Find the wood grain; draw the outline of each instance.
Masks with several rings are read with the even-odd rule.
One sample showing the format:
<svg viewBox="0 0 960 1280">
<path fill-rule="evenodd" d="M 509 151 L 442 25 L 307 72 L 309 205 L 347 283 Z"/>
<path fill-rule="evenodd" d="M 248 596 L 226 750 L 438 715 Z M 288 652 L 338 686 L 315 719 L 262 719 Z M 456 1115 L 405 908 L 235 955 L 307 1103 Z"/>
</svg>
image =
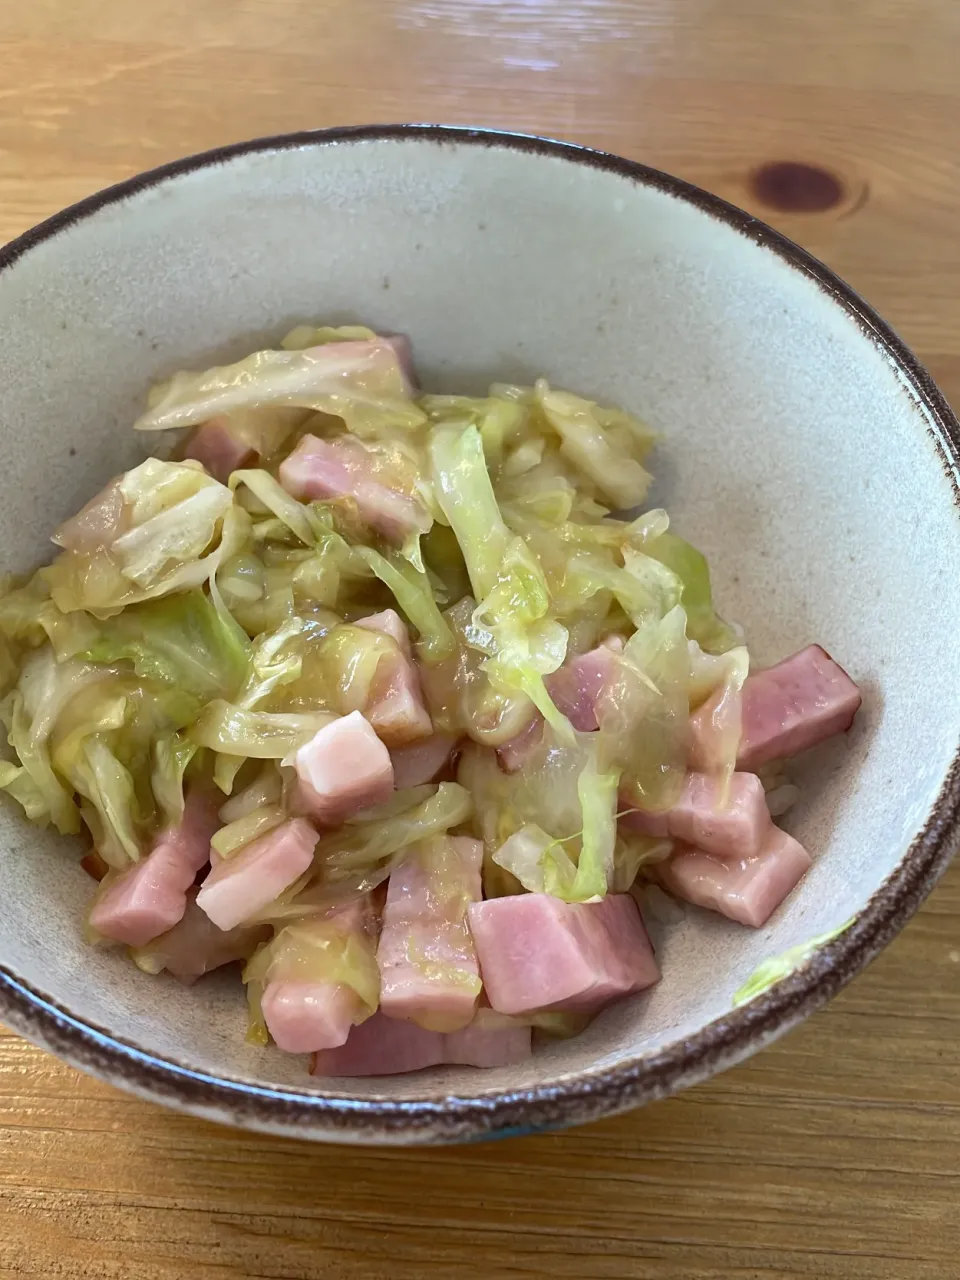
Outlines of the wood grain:
<svg viewBox="0 0 960 1280">
<path fill-rule="evenodd" d="M 78 1074 L 9 1034 L 0 1037 L 0 1276 L 169 1280 L 239 1277 L 339 1278 L 560 1277 L 661 1280 L 955 1280 L 960 1273 L 960 868 L 954 870 L 898 942 L 826 1011 L 748 1064 L 681 1097 L 582 1131 L 465 1149 L 409 1153 L 317 1148 L 220 1130 L 134 1101 Z M 483 123 L 568 137 L 631 155 L 703 184 L 769 218 L 851 280 L 917 349 L 956 404 L 960 402 L 960 178 L 955 141 L 960 133 L 960 7 L 952 0 L 811 0 L 794 5 L 755 0 L 160 0 L 36 0 L 27 8 L 0 0 L 0 237 L 6 238 L 98 187 L 181 154 L 240 138 L 312 126 L 398 119 Z M 789 159 L 828 169 L 844 191 L 836 207 L 815 215 L 772 214 L 752 195 L 757 166 Z"/>
</svg>

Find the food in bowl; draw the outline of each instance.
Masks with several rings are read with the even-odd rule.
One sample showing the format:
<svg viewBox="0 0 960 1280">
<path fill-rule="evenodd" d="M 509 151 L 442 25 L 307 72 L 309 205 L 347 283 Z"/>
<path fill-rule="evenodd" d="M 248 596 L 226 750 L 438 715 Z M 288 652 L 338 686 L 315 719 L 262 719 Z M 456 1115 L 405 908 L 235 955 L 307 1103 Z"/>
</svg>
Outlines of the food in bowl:
<svg viewBox="0 0 960 1280">
<path fill-rule="evenodd" d="M 651 432 L 631 415 L 549 387 L 494 385 L 486 398 L 419 393 L 406 340 L 361 328 L 298 327 L 275 349 L 202 373 L 180 373 L 152 391 L 138 431 L 188 430 L 169 457 L 152 457 L 114 480 L 56 532 L 57 558 L 0 598 L 4 721 L 13 758 L 0 766 L 0 783 L 33 821 L 93 839 L 82 864 L 99 883 L 87 919 L 92 943 L 127 947 L 139 968 L 189 981 L 238 960 L 249 998 L 248 1038 L 312 1057 L 321 1075 L 389 1074 L 440 1064 L 505 1065 L 530 1055 L 532 1034 L 573 1035 L 606 1004 L 652 986 L 661 976 L 638 904 L 638 887 L 650 883 L 747 926 L 762 926 L 810 867 L 809 853 L 773 822 L 795 796 L 781 762 L 850 727 L 861 700 L 855 683 L 816 645 L 753 674 L 741 634 L 715 612 L 706 559 L 673 531 L 660 508 L 629 516 L 646 502 Z"/>
</svg>

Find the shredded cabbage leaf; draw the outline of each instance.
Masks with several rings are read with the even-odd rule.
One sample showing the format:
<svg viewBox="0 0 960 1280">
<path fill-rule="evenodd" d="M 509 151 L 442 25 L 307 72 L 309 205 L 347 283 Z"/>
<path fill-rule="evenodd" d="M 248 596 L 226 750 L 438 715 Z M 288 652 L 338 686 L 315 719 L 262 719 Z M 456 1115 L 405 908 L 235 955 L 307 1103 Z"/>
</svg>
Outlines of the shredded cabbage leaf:
<svg viewBox="0 0 960 1280">
<path fill-rule="evenodd" d="M 840 925 L 788 950 L 780 956 L 767 961 L 760 965 L 746 982 L 735 993 L 732 1000 L 733 1007 L 739 1007 L 754 999 L 800 968 L 810 960 L 818 949 L 840 936 L 853 924 L 855 918 L 851 917 Z"/>
<path fill-rule="evenodd" d="M 133 425 L 139 431 L 153 431 L 194 425 L 220 414 L 248 407 L 270 405 L 309 409 L 343 419 L 349 430 L 359 435 L 382 424 L 416 427 L 424 423 L 424 415 L 410 397 L 406 378 L 393 348 L 379 339 L 363 341 L 332 342 L 302 350 L 262 350 L 238 362 L 199 373 L 180 372 L 152 393 L 148 410 Z"/>
</svg>

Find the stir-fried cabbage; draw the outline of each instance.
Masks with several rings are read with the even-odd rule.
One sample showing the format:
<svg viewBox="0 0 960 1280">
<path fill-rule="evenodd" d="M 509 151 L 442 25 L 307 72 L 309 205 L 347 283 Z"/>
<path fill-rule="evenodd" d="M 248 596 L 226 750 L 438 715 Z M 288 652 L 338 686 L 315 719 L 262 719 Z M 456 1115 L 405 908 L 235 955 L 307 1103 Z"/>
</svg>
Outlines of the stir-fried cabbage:
<svg viewBox="0 0 960 1280">
<path fill-rule="evenodd" d="M 269 405 L 316 410 L 343 419 L 349 429 L 360 435 L 383 424 L 416 427 L 424 421 L 424 414 L 411 399 L 405 373 L 392 346 L 382 340 L 322 344 L 305 350 L 268 350 L 255 353 L 235 364 L 211 369 L 201 374 L 179 373 L 151 394 L 149 408 L 134 425 L 137 430 L 150 431 L 189 426 L 238 409 Z"/>
<path fill-rule="evenodd" d="M 165 462 L 152 457 L 111 484 L 78 515 L 61 526 L 53 538 L 64 550 L 41 575 L 48 585 L 54 603 L 62 613 L 83 609 L 99 617 L 109 617 L 128 605 L 207 584 L 223 557 L 231 554 L 241 546 L 249 519 L 235 505 L 227 488 L 208 476 L 200 464 Z"/>
<path fill-rule="evenodd" d="M 198 838 L 207 853 L 204 806 L 221 805 L 208 851 L 215 877 L 241 876 L 265 849 L 280 859 L 287 841 L 317 838 L 271 903 L 261 903 L 205 957 L 204 892 L 190 898 L 184 923 L 133 954 L 143 969 L 157 973 L 178 936 L 199 948 L 191 973 L 255 952 L 245 969 L 253 1039 L 265 1039 L 260 996 L 269 981 L 345 984 L 358 996 L 358 1021 L 375 1011 L 380 994 L 373 933 L 342 928 L 335 911 L 361 897 L 375 915 L 380 887 L 410 850 L 451 834 L 476 836 L 484 843 L 483 884 L 488 896 L 534 891 L 585 904 L 631 889 L 639 874 L 671 854 L 671 841 L 619 820 L 633 808 L 655 818 L 675 804 L 691 766 L 728 781 L 736 765 L 748 656 L 736 629 L 717 616 L 706 559 L 672 530 L 664 509 L 645 510 L 653 434 L 637 418 L 540 381 L 530 388 L 495 384 L 484 397 L 419 393 L 405 340 L 362 327 L 300 324 L 278 344 L 227 366 L 177 374 L 152 392 L 137 431 L 194 430 L 182 441 L 113 480 L 54 534 L 58 555 L 29 579 L 0 581 L 0 718 L 8 733 L 0 786 L 34 822 L 90 836 L 106 888 L 160 846 L 173 859 Z M 320 826 L 301 751 L 337 718 L 360 712 L 384 739 L 402 788 L 374 806 L 360 799 L 338 827 Z M 562 1035 L 577 1029 L 579 1015 L 533 1014 L 526 1022 Z M 352 757 L 325 763 L 331 784 L 350 785 L 365 762 Z"/>
</svg>

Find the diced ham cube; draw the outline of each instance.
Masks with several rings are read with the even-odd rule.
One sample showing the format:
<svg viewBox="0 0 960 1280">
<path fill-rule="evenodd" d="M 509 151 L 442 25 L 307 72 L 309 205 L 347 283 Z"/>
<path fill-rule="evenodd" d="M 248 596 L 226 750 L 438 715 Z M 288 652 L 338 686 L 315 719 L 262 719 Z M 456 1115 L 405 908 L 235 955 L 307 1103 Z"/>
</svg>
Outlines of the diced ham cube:
<svg viewBox="0 0 960 1280">
<path fill-rule="evenodd" d="M 261 997 L 261 1009 L 266 1026 L 278 1047 L 286 1052 L 303 1053 L 338 1047 L 346 1041 L 352 1027 L 369 1015 L 369 1010 L 354 988 L 345 983 L 323 979 L 324 956 L 332 956 L 329 948 L 321 945 L 332 940 L 332 929 L 345 936 L 350 935 L 368 949 L 372 963 L 373 946 L 379 922 L 371 895 L 366 895 L 312 921 L 302 921 L 290 928 L 302 941 L 301 945 L 272 963 Z M 304 959 L 312 975 L 304 977 Z"/>
<path fill-rule="evenodd" d="M 737 772 L 730 777 L 725 803 L 721 803 L 722 783 L 719 778 L 699 773 L 688 774 L 680 800 L 667 812 L 651 813 L 635 810 L 623 816 L 621 821 L 626 829 L 658 838 L 670 837 L 681 840 L 718 857 L 738 858 L 755 856 L 768 834 L 771 822 L 762 784 L 755 774 Z"/>
<path fill-rule="evenodd" d="M 280 482 L 289 493 L 303 501 L 349 497 L 355 501 L 359 514 L 365 522 L 391 540 L 401 542 L 411 535 L 427 532 L 432 520 L 420 503 L 383 483 L 377 476 L 374 460 L 367 449 L 353 437 L 340 437 L 329 442 L 307 433 L 278 469 Z"/>
<path fill-rule="evenodd" d="M 735 772 L 729 780 L 725 804 L 718 801 L 723 789 L 720 779 L 692 772 L 688 776 L 681 798 L 669 814 L 669 835 L 718 856 L 742 857 L 756 855 L 770 827 L 771 821 L 762 784 L 755 774 Z"/>
<path fill-rule="evenodd" d="M 149 952 L 142 957 L 142 966 L 153 972 L 165 971 L 188 985 L 209 972 L 230 963 L 248 959 L 259 944 L 270 937 L 270 926 L 242 926 L 226 931 L 219 929 L 196 903 L 196 891 L 190 890 L 184 915 L 173 928 L 149 944 Z"/>
<path fill-rule="evenodd" d="M 362 1002 L 354 989 L 342 983 L 317 983 L 288 981 L 266 983 L 261 1000 L 261 1008 L 265 1023 L 278 1048 L 289 1053 L 307 1053 L 339 1047 L 345 1043 L 362 1010 Z"/>
<path fill-rule="evenodd" d="M 668 860 L 656 867 L 656 878 L 676 896 L 699 906 L 716 911 L 742 924 L 756 928 L 762 926 L 798 883 L 811 865 L 810 855 L 797 841 L 775 826 L 771 826 L 764 844 L 755 856 L 733 860 L 716 858 L 695 849 L 680 846 Z"/>
<path fill-rule="evenodd" d="M 796 755 L 834 735 L 849 729 L 862 700 L 859 689 L 846 673 L 820 646 L 811 645 L 772 667 L 750 675 L 743 687 L 742 734 L 737 768 L 754 769 L 765 763 Z"/>
<path fill-rule="evenodd" d="M 316 1053 L 311 1069 L 313 1075 L 346 1076 L 371 1076 L 407 1073 L 445 1063 L 445 1036 L 439 1032 L 426 1030 L 414 1023 L 387 1017 L 380 1011 L 353 1028 L 342 1047 Z"/>
<path fill-rule="evenodd" d="M 528 1024 L 516 1023 L 509 1026 L 490 1026 L 478 1019 L 466 1027 L 445 1036 L 445 1060 L 448 1064 L 468 1065 L 480 1068 L 490 1068 L 515 1064 L 530 1058 L 532 1051 L 532 1027 Z"/>
<path fill-rule="evenodd" d="M 616 671 L 616 655 L 624 646 L 619 636 L 611 636 L 608 640 L 588 652 L 569 660 L 557 671 L 545 678 L 545 685 L 554 703 L 578 731 L 587 732 L 598 729 L 597 705 L 604 688 Z"/>
<path fill-rule="evenodd" d="M 390 636 L 397 644 L 399 653 L 381 655 L 373 680 L 368 704 L 364 710 L 367 719 L 388 747 L 398 747 L 429 737 L 434 728 L 425 704 L 419 674 L 413 658 L 409 635 L 406 626 L 394 610 L 390 609 L 359 620 L 354 625 Z"/>
<path fill-rule="evenodd" d="M 232 434 L 227 420 L 222 417 L 216 417 L 194 428 L 184 444 L 183 457 L 199 461 L 210 475 L 225 485 L 233 471 L 254 465 L 258 455 L 253 448 Z"/>
<path fill-rule="evenodd" d="M 178 827 L 167 829 L 159 835 L 151 852 L 132 867 L 114 879 L 104 879 L 102 891 L 92 906 L 89 917 L 91 927 L 102 936 L 137 948 L 173 928 L 183 916 L 187 906 L 187 893 L 193 885 L 197 874 L 209 859 L 211 837 L 220 828 L 216 799 L 211 793 L 197 789 L 187 796 L 182 819 Z"/>
<path fill-rule="evenodd" d="M 299 785 L 298 801 L 301 808 L 317 821 L 328 826 L 336 826 L 359 810 L 384 802 L 392 794 L 394 787 L 393 770 L 388 750 L 369 723 L 359 712 L 355 711 L 326 725 L 294 755 L 294 765 Z"/>
<path fill-rule="evenodd" d="M 481 899 L 482 842 L 464 837 L 447 837 L 426 842 L 390 873 L 377 961 L 381 972 L 381 1010 L 390 1017 L 410 1019 L 431 1030 L 452 1031 L 466 1026 L 473 1019 L 481 986 L 476 950 L 467 921 L 467 907 Z"/>
<path fill-rule="evenodd" d="M 541 713 L 537 712 L 523 730 L 497 748 L 498 761 L 502 770 L 507 773 L 519 772 L 531 755 L 537 748 L 542 740 L 544 721 Z"/>
<path fill-rule="evenodd" d="M 197 904 L 221 930 L 229 930 L 247 920 L 268 905 L 310 867 L 318 837 L 316 830 L 304 818 L 295 818 L 280 825 L 246 846 L 234 856 L 223 859 L 209 872 L 198 893 Z"/>
<path fill-rule="evenodd" d="M 352 1029 L 344 1046 L 316 1053 L 311 1069 L 312 1074 L 320 1076 L 372 1076 L 402 1074 L 444 1064 L 468 1065 L 484 1068 L 508 1065 L 525 1060 L 531 1056 L 531 1029 L 529 1025 L 491 1027 L 479 1021 L 461 1030 L 445 1034 L 425 1029 L 412 1022 L 388 1017 L 379 1012 Z"/>
<path fill-rule="evenodd" d="M 570 904 L 546 894 L 524 894 L 474 903 L 469 909 L 469 921 L 477 948 L 486 995 L 493 1009 L 506 1014 L 521 1014 L 543 1009 L 592 1012 L 623 996 L 645 989 L 659 980 L 659 970 L 635 900 L 627 894 L 609 895 L 599 902 Z"/>
<path fill-rule="evenodd" d="M 460 740 L 457 736 L 444 733 L 435 733 L 428 737 L 406 746 L 392 749 L 390 753 L 394 775 L 394 784 L 397 790 L 419 786 L 436 780 L 450 761 Z"/>
<path fill-rule="evenodd" d="M 623 649 L 623 639 L 612 634 L 593 650 L 572 659 L 545 679 L 546 688 L 558 710 L 567 717 L 578 731 L 588 732 L 598 729 L 597 709 L 603 690 L 615 671 L 616 654 Z M 543 718 L 538 711 L 522 731 L 497 749 L 499 763 L 504 772 L 513 773 L 523 768 L 530 755 L 540 744 L 543 731 Z"/>
<path fill-rule="evenodd" d="M 395 641 L 403 657 L 408 660 L 412 660 L 413 655 L 409 632 L 405 623 L 394 609 L 387 609 L 357 620 L 354 625 L 372 631 L 387 635 Z"/>
</svg>

